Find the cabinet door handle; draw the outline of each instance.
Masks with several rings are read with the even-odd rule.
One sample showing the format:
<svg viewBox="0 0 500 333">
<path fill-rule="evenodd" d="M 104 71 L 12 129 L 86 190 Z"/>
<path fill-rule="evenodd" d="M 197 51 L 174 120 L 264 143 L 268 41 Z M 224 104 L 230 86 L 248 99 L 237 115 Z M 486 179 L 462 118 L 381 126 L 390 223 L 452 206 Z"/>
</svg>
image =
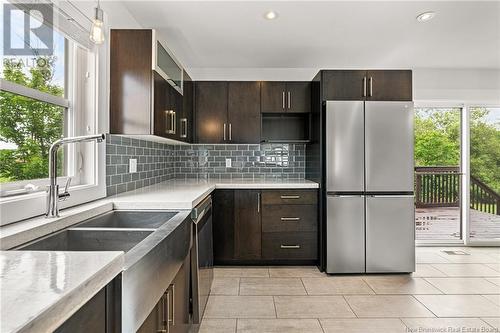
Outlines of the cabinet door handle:
<svg viewBox="0 0 500 333">
<path fill-rule="evenodd" d="M 172 326 L 175 326 L 175 284 L 172 284 L 171 287 L 172 294 L 171 299 L 172 297 L 172 303 L 171 301 L 170 308 L 172 309 L 172 313 L 171 320 L 169 317 L 169 320 L 168 321 L 172 323 Z M 169 316 L 170 317 L 170 313 Z"/>
<path fill-rule="evenodd" d="M 371 76 L 369 79 L 369 96 L 372 97 L 373 95 L 373 79 Z"/>
<path fill-rule="evenodd" d="M 260 208 L 261 203 L 260 196 L 260 192 L 258 192 L 257 195 L 257 212 L 260 213 L 261 207 Z"/>
<path fill-rule="evenodd" d="M 223 126 L 223 140 L 226 141 L 226 123 L 224 123 Z"/>
<path fill-rule="evenodd" d="M 229 141 L 232 141 L 232 123 L 229 123 Z"/>
<path fill-rule="evenodd" d="M 281 199 L 300 199 L 300 195 L 281 195 Z"/>
<path fill-rule="evenodd" d="M 291 93 L 292 92 L 288 91 L 288 109 L 292 108 L 291 107 Z"/>
<path fill-rule="evenodd" d="M 175 134 L 175 112 L 172 110 L 165 110 L 165 122 L 166 128 L 165 132 L 168 134 Z"/>
<path fill-rule="evenodd" d="M 176 113 L 175 111 L 171 111 L 173 112 L 172 123 L 173 134 L 177 133 L 176 132 Z"/>
<path fill-rule="evenodd" d="M 285 109 L 285 91 L 283 91 L 282 94 L 282 109 Z"/>
<path fill-rule="evenodd" d="M 292 221 L 300 221 L 300 218 L 298 217 L 281 217 L 281 221 L 283 222 Z"/>
<path fill-rule="evenodd" d="M 287 245 L 281 244 L 280 248 L 283 249 L 299 249 L 302 247 L 299 245 Z"/>
<path fill-rule="evenodd" d="M 184 118 L 180 119 L 180 137 L 183 138 L 187 138 L 187 128 L 188 120 L 187 118 Z"/>
<path fill-rule="evenodd" d="M 161 318 L 161 328 L 157 331 L 163 333 L 168 333 L 169 331 L 169 306 L 170 308 L 169 301 L 169 291 L 167 290 L 164 294 L 161 299 L 161 313 L 162 311 Z"/>
<path fill-rule="evenodd" d="M 366 97 L 367 89 L 367 81 L 366 83 L 367 79 L 366 77 L 367 76 L 363 77 L 363 95 L 361 96 Z"/>
</svg>

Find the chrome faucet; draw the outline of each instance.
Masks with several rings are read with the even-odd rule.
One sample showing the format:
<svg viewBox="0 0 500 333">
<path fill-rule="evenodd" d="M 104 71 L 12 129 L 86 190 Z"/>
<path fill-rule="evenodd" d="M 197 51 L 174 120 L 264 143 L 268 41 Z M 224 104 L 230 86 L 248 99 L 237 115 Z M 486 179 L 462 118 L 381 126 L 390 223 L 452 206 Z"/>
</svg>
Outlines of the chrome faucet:
<svg viewBox="0 0 500 333">
<path fill-rule="evenodd" d="M 72 178 L 68 178 L 63 193 L 59 193 L 59 186 L 57 183 L 57 153 L 59 148 L 64 144 L 80 142 L 95 141 L 98 143 L 102 142 L 105 138 L 105 134 L 97 134 L 99 135 L 94 135 L 71 137 L 59 139 L 52 144 L 49 151 L 49 177 L 50 183 L 47 190 L 47 204 L 46 217 L 48 218 L 59 217 L 58 201 L 64 200 L 70 196 L 68 189 Z"/>
</svg>

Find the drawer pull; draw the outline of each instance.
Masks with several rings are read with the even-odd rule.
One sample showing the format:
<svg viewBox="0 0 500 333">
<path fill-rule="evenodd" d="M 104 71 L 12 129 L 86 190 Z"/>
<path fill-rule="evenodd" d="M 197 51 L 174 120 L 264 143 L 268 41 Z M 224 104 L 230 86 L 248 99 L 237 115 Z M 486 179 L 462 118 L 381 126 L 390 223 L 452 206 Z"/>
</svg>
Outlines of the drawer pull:
<svg viewBox="0 0 500 333">
<path fill-rule="evenodd" d="M 279 247 L 282 249 L 299 249 L 302 247 L 299 245 L 283 245 L 283 244 Z"/>
<path fill-rule="evenodd" d="M 281 217 L 281 221 L 283 222 L 292 221 L 298 221 L 301 219 L 298 217 Z"/>
<path fill-rule="evenodd" d="M 281 195 L 281 199 L 300 199 L 300 195 Z"/>
</svg>

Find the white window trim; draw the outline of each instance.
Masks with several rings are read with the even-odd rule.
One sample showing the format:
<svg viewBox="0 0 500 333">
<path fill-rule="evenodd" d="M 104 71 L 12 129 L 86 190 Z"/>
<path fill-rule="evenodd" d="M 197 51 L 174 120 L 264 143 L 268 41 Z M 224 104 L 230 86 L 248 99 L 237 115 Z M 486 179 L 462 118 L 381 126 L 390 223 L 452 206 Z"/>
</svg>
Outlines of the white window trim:
<svg viewBox="0 0 500 333">
<path fill-rule="evenodd" d="M 93 171 L 91 177 L 93 179 L 87 179 L 87 185 L 75 185 L 70 188 L 70 196 L 67 200 L 59 202 L 59 208 L 62 209 L 81 204 L 105 197 L 106 193 L 105 167 L 106 163 L 105 146 L 104 142 L 100 144 L 94 144 L 93 155 Z M 33 193 L 0 198 L 0 226 L 9 224 L 45 214 L 46 210 L 46 191 L 40 191 Z M 70 103 L 64 98 L 48 94 L 1 79 L 1 89 L 7 91 L 43 101 L 69 109 L 72 107 L 71 102 L 75 96 L 69 96 Z M 93 79 L 92 86 L 92 91 L 93 97 L 88 106 L 92 116 L 93 131 L 96 132 L 100 127 L 98 123 L 99 116 L 98 113 L 99 97 L 98 93 L 99 63 L 98 52 L 94 52 L 94 65 L 91 74 Z M 21 181 L 18 183 L 33 183 L 48 182 L 48 178 L 44 180 L 33 180 Z M 58 183 L 63 185 L 67 177 L 58 177 Z M 79 156 L 78 152 L 72 152 L 74 157 Z M 76 160 L 72 162 L 77 164 Z"/>
<path fill-rule="evenodd" d="M 459 245 L 472 246 L 500 246 L 500 240 L 496 239 L 471 239 L 470 236 L 470 188 L 470 107 L 499 107 L 497 103 L 491 101 L 479 102 L 478 101 L 470 102 L 458 100 L 444 100 L 440 101 L 432 100 L 421 100 L 413 102 L 415 108 L 461 108 L 461 137 L 460 152 L 461 182 L 462 186 L 461 191 L 461 196 L 462 204 L 460 209 L 462 228 L 462 240 L 445 240 L 441 241 L 435 240 L 416 240 L 416 246 L 455 246 Z"/>
</svg>

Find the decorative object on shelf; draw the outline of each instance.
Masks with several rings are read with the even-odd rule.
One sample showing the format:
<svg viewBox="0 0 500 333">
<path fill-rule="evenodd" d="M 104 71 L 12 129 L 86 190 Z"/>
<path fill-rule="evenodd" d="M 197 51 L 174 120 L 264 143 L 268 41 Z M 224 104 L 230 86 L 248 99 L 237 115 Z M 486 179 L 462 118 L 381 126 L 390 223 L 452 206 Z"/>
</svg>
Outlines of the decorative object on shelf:
<svg viewBox="0 0 500 333">
<path fill-rule="evenodd" d="M 98 45 L 103 43 L 105 39 L 104 34 L 104 23 L 103 19 L 104 13 L 102 9 L 100 8 L 100 4 L 99 0 L 97 2 L 97 7 L 94 8 L 94 16 L 92 21 L 92 25 L 90 33 L 90 40 L 94 43 Z"/>
</svg>

